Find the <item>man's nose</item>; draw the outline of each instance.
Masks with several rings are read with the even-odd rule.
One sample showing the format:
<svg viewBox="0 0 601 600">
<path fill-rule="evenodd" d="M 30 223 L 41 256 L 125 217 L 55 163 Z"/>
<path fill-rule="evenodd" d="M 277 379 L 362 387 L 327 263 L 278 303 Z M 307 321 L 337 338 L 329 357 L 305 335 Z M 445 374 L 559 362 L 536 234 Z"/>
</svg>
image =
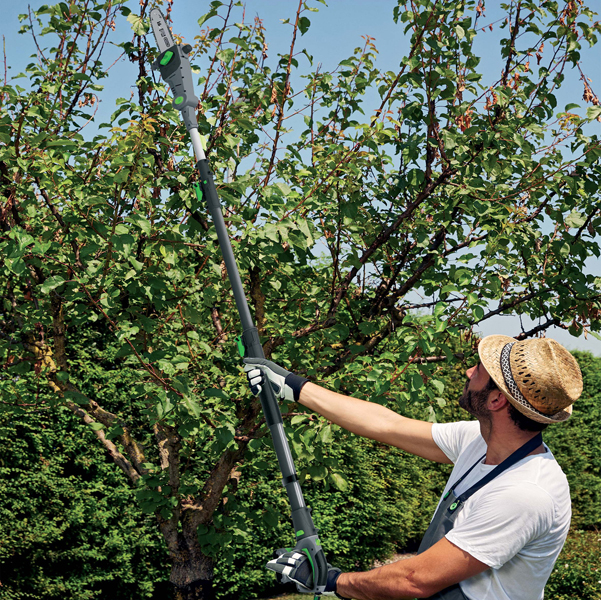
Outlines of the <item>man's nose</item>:
<svg viewBox="0 0 601 600">
<path fill-rule="evenodd" d="M 471 379 L 474 372 L 475 372 L 476 368 L 476 366 L 472 366 L 472 367 L 466 370 L 466 374 L 469 379 Z"/>
</svg>

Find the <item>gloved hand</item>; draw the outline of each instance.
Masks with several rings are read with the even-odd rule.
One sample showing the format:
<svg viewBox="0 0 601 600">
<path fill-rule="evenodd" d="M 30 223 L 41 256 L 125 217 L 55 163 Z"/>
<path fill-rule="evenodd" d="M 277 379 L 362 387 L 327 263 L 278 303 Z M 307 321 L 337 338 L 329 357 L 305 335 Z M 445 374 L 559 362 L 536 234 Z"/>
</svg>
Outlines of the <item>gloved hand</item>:
<svg viewBox="0 0 601 600">
<path fill-rule="evenodd" d="M 300 552 L 293 550 L 279 549 L 273 554 L 277 557 L 267 563 L 267 568 L 282 576 L 282 582 L 285 583 L 291 581 L 302 586 L 301 593 L 309 593 L 313 585 L 313 576 L 311 566 L 307 556 Z M 336 582 L 341 573 L 341 570 L 333 567 L 328 562 L 328 574 L 326 587 L 322 595 L 335 596 L 343 598 L 336 593 Z"/>
<path fill-rule="evenodd" d="M 303 385 L 309 381 L 305 378 L 301 377 L 281 367 L 275 363 L 266 359 L 250 358 L 244 358 L 245 368 L 252 395 L 258 395 L 267 378 L 271 383 L 272 387 L 277 397 L 291 401 L 297 402 Z"/>
</svg>

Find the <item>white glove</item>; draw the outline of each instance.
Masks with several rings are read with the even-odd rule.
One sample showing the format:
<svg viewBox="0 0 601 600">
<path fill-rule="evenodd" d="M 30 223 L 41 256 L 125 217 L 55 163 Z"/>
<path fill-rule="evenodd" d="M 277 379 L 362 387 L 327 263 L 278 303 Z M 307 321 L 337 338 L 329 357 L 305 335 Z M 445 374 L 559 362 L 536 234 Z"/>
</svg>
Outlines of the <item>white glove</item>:
<svg viewBox="0 0 601 600">
<path fill-rule="evenodd" d="M 282 577 L 282 583 L 293 582 L 297 584 L 298 591 L 302 593 L 311 593 L 311 589 L 313 585 L 313 575 L 310 563 L 305 555 L 295 550 L 289 551 L 285 551 L 285 549 L 280 549 L 275 552 L 276 558 L 268 562 L 266 567 Z M 332 567 L 328 562 L 328 575 L 325 589 L 320 595 L 327 596 L 335 596 L 343 598 L 336 593 L 336 587 L 337 580 L 341 573 L 340 569 Z"/>
<path fill-rule="evenodd" d="M 276 396 L 281 399 L 297 402 L 303 385 L 309 381 L 305 378 L 301 377 L 281 367 L 275 363 L 266 359 L 252 358 L 244 358 L 244 368 L 246 372 L 252 395 L 259 395 L 267 379 L 269 380 Z"/>
</svg>

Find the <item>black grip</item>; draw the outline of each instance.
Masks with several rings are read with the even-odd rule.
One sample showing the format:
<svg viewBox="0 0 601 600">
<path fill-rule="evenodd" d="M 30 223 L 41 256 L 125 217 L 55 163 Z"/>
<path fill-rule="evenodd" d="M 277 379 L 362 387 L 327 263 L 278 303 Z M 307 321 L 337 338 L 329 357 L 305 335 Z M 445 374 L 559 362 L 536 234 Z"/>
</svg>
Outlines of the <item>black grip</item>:
<svg viewBox="0 0 601 600">
<path fill-rule="evenodd" d="M 267 380 L 266 385 L 263 385 L 259 396 L 267 425 L 271 426 L 277 423 L 283 423 L 283 421 L 277 400 L 273 389 Z"/>
<path fill-rule="evenodd" d="M 221 207 L 215 184 L 214 185 L 213 176 L 208 162 L 206 159 L 202 159 L 197 162 L 196 167 L 200 176 L 199 184 L 203 195 L 211 212 L 215 210 L 221 210 Z"/>
</svg>

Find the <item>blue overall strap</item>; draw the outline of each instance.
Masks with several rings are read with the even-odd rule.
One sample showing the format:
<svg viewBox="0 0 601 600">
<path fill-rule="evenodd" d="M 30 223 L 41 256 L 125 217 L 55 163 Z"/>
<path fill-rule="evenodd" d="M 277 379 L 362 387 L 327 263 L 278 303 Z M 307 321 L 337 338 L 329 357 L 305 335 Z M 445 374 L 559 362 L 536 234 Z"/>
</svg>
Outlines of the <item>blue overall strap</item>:
<svg viewBox="0 0 601 600">
<path fill-rule="evenodd" d="M 494 469 L 457 498 L 455 502 L 449 507 L 449 512 L 453 512 L 467 499 L 503 472 L 521 460 L 543 443 L 542 434 L 539 433 L 514 452 Z"/>
</svg>

